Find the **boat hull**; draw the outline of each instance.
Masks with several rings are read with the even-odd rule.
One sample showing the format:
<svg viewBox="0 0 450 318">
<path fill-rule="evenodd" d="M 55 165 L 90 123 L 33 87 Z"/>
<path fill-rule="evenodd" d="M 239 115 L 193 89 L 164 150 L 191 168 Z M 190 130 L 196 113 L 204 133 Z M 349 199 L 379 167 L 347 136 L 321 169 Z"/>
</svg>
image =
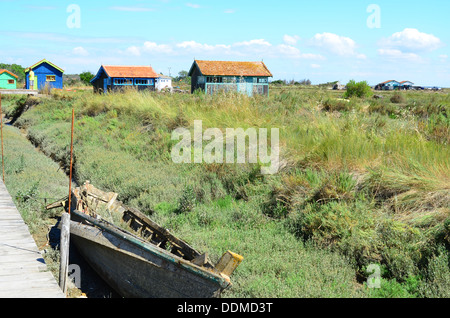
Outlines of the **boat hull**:
<svg viewBox="0 0 450 318">
<path fill-rule="evenodd" d="M 88 263 L 107 283 L 123 297 L 128 298 L 204 298 L 219 297 L 226 284 L 220 276 L 210 274 L 186 261 L 180 259 L 160 256 L 161 251 L 153 251 L 142 248 L 124 237 L 119 237 L 92 226 L 71 221 L 71 240 Z"/>
</svg>

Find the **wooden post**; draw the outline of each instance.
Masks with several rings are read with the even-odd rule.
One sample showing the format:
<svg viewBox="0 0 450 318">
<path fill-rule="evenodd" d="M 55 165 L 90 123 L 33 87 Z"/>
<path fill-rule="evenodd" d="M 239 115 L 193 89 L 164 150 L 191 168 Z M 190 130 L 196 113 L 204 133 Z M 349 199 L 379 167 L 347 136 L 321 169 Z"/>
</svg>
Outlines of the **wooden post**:
<svg viewBox="0 0 450 318">
<path fill-rule="evenodd" d="M 71 139 L 70 152 L 70 163 L 69 186 L 68 209 L 68 213 L 63 213 L 61 220 L 60 250 L 60 269 L 59 284 L 61 288 L 65 295 L 67 295 L 67 289 L 69 258 L 70 236 L 70 218 L 71 208 L 72 186 L 72 170 L 73 146 L 74 124 L 74 109 L 72 109 Z"/>
<path fill-rule="evenodd" d="M 72 185 L 72 175 L 73 155 L 73 145 L 74 125 L 74 109 L 72 109 L 72 117 L 71 132 L 71 136 L 70 155 L 70 163 L 69 182 L 69 188 L 68 207 L 68 212 L 70 215 L 71 211 L 71 207 Z"/>
<path fill-rule="evenodd" d="M 5 183 L 5 176 L 4 161 L 4 157 L 3 140 L 3 117 L 1 103 L 1 98 L 2 96 L 0 92 L 0 122 L 1 140 L 1 147 L 2 163 L 3 179 L 3 183 Z"/>
<path fill-rule="evenodd" d="M 64 212 L 61 218 L 61 224 L 60 247 L 60 267 L 59 284 L 62 291 L 67 295 L 67 289 L 69 257 L 70 233 L 70 214 Z"/>
</svg>

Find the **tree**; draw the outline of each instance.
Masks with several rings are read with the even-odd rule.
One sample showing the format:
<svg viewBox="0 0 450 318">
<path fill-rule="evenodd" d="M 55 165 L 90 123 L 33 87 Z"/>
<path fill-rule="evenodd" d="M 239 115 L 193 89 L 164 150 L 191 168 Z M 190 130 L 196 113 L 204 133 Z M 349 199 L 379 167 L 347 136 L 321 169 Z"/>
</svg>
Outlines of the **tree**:
<svg viewBox="0 0 450 318">
<path fill-rule="evenodd" d="M 93 74 L 90 72 L 84 72 L 80 74 L 80 80 L 87 85 L 90 85 L 90 81 L 94 78 L 94 74 Z"/>
<path fill-rule="evenodd" d="M 174 78 L 174 82 L 181 82 L 179 81 L 186 83 L 186 84 L 190 84 L 191 82 L 191 78 L 189 76 L 187 71 L 183 70 L 179 72 L 177 77 Z"/>
<path fill-rule="evenodd" d="M 359 82 L 353 81 L 355 80 L 350 80 L 346 86 L 347 90 L 344 95 L 345 98 L 356 97 L 362 98 L 365 97 L 369 97 L 373 94 L 371 88 L 366 81 Z"/>
<path fill-rule="evenodd" d="M 13 73 L 18 76 L 18 81 L 20 82 L 24 82 L 25 80 L 25 74 L 24 70 L 25 70 L 22 66 L 15 64 L 6 64 L 0 63 L 0 69 L 5 69 Z"/>
<path fill-rule="evenodd" d="M 184 70 L 183 70 L 179 72 L 178 75 L 179 79 L 184 79 L 188 77 L 188 72 Z"/>
</svg>

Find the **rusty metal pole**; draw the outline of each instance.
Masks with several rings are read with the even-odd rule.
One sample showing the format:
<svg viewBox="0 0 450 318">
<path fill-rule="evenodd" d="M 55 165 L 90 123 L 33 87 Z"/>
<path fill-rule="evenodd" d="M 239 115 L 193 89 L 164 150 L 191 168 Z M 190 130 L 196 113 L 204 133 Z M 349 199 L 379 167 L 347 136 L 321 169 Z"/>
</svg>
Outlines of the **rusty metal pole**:
<svg viewBox="0 0 450 318">
<path fill-rule="evenodd" d="M 0 123 L 1 141 L 1 145 L 2 165 L 3 179 L 3 183 L 5 183 L 5 177 L 4 160 L 4 155 L 3 138 L 3 117 L 1 103 L 2 96 L 0 92 Z"/>
<path fill-rule="evenodd" d="M 71 132 L 71 136 L 70 155 L 70 161 L 69 184 L 69 191 L 68 208 L 68 212 L 70 215 L 71 209 L 71 204 L 72 184 L 72 175 L 73 155 L 73 147 L 74 127 L 74 109 L 72 109 L 72 117 Z"/>
</svg>

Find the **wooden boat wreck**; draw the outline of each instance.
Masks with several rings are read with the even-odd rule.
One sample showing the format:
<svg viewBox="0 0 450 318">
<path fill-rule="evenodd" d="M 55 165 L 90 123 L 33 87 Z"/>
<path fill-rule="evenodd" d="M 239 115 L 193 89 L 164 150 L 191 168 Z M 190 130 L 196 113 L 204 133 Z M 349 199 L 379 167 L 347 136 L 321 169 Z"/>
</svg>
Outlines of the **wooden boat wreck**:
<svg viewBox="0 0 450 318">
<path fill-rule="evenodd" d="M 208 260 L 207 254 L 201 254 L 186 243 L 172 235 L 168 230 L 161 227 L 138 210 L 127 206 L 116 200 L 118 194 L 102 192 L 87 182 L 82 186 L 73 190 L 71 202 L 71 223 L 70 228 L 71 240 L 88 263 L 107 283 L 123 297 L 128 298 L 202 298 L 219 297 L 223 291 L 231 286 L 230 276 L 244 258 L 228 250 L 215 266 Z M 110 215 L 119 214 L 130 230 L 126 230 L 107 221 L 96 212 L 99 209 L 105 209 Z M 46 207 L 49 209 L 67 205 L 67 200 L 62 200 Z"/>
</svg>

